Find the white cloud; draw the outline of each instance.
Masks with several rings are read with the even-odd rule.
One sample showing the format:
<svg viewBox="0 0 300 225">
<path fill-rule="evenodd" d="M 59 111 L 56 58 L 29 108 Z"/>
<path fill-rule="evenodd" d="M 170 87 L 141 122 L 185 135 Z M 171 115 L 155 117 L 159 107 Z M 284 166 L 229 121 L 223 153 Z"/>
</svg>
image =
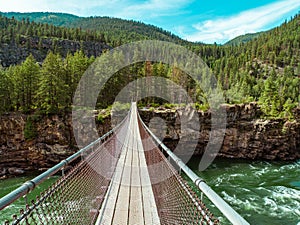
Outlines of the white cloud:
<svg viewBox="0 0 300 225">
<path fill-rule="evenodd" d="M 78 15 L 87 16 L 91 15 L 90 12 L 97 14 L 96 13 L 97 9 L 102 9 L 108 11 L 113 8 L 117 9 L 117 6 L 121 7 L 121 5 L 127 2 L 120 0 L 88 0 L 84 1 L 72 0 L 24 0 L 0 0 L 0 11 L 5 12 L 47 12 L 45 11 L 52 12 L 59 12 L 72 13 Z"/>
<path fill-rule="evenodd" d="M 269 28 L 289 13 L 300 9 L 300 0 L 280 0 L 271 4 L 242 12 L 236 15 L 215 18 L 201 22 L 192 26 L 185 22 L 176 20 L 180 15 L 185 14 L 192 17 L 185 20 L 192 24 L 197 16 L 198 21 L 203 20 L 200 15 L 195 15 L 185 11 L 194 0 L 115 0 L 87 0 L 83 1 L 73 0 L 0 0 L 0 11 L 31 12 L 49 11 L 50 12 L 64 12 L 82 16 L 98 15 L 99 16 L 110 16 L 151 22 L 156 21 L 162 21 L 161 17 L 168 15 L 171 21 L 165 22 L 169 24 L 169 28 L 184 38 L 191 41 L 201 41 L 207 43 L 223 43 L 239 35 L 260 31 Z"/>
<path fill-rule="evenodd" d="M 126 7 L 118 13 L 116 13 L 116 16 L 121 17 L 130 17 L 136 19 L 141 19 L 165 16 L 172 16 L 184 13 L 185 12 L 181 9 L 185 6 L 189 4 L 192 0 L 148 0 L 148 1 L 138 4 L 133 4 L 129 6 Z"/>
<path fill-rule="evenodd" d="M 0 0 L 0 11 L 5 12 L 29 12 L 44 11 L 48 11 L 48 7 L 47 1 L 37 0 L 8 0 L 10 1 L 4 0 Z"/>
<path fill-rule="evenodd" d="M 193 25 L 194 29 L 196 30 L 193 34 L 187 35 L 186 34 L 184 38 L 191 41 L 200 41 L 206 43 L 211 43 L 215 42 L 219 43 L 223 43 L 237 36 L 242 35 L 248 33 L 252 33 L 260 31 L 266 28 L 288 13 L 299 8 L 300 6 L 300 0 L 281 0 L 281 1 L 264 6 L 244 11 L 236 15 L 228 17 L 220 18 L 213 20 L 207 20 L 203 22 Z"/>
<path fill-rule="evenodd" d="M 39 12 L 43 11 L 56 12 L 65 12 L 83 16 L 98 15 L 104 15 L 124 18 L 139 19 L 151 18 L 155 17 L 175 15 L 182 12 L 182 8 L 183 8 L 194 0 L 147 0 L 142 2 L 135 0 L 88 0 L 84 1 L 72 0 L 6 0 L 0 0 L 0 11 L 7 12 L 13 11 L 16 12 Z"/>
</svg>

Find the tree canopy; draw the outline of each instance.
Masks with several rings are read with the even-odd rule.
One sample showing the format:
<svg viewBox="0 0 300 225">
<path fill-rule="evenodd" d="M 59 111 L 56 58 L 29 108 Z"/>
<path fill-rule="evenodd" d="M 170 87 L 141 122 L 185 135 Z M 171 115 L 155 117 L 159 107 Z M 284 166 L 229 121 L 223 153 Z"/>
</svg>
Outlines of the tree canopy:
<svg viewBox="0 0 300 225">
<path fill-rule="evenodd" d="M 78 28 L 57 27 L 53 25 L 33 22 L 28 19 L 19 20 L 0 17 L 0 43 L 6 43 L 17 42 L 27 50 L 31 48 L 32 43 L 23 43 L 23 41 L 33 40 L 28 37 L 50 37 L 54 46 L 58 39 L 69 39 L 83 41 L 101 41 L 108 42 L 115 46 L 135 40 L 150 38 L 172 41 L 183 45 L 197 54 L 204 60 L 214 73 L 228 103 L 243 103 L 253 101 L 258 101 L 266 116 L 277 117 L 286 117 L 290 118 L 292 109 L 298 105 L 300 100 L 300 14 L 272 30 L 260 34 L 247 42 L 234 45 L 209 45 L 186 42 L 169 33 L 154 27 L 148 27 L 142 23 L 117 19 L 103 18 L 86 18 L 82 20 L 71 18 Z M 0 69 L 0 112 L 16 111 L 29 112 L 36 110 L 40 110 L 50 113 L 55 113 L 70 109 L 73 96 L 82 75 L 96 58 L 88 56 L 83 49 L 61 56 L 59 47 L 55 47 L 48 52 L 44 62 L 37 62 L 33 55 L 29 55 L 21 64 Z M 160 76 L 170 79 L 186 89 L 188 93 L 194 97 L 194 101 L 200 104 L 207 104 L 205 94 L 189 75 L 180 70 L 176 65 L 166 65 L 160 62 L 141 62 L 129 66 L 119 71 L 109 80 L 99 96 L 98 107 L 106 107 L 113 103 L 115 96 L 124 86 L 137 78 L 151 76 Z M 161 103 L 160 99 L 150 98 L 146 100 Z M 104 21 L 109 22 L 107 26 L 97 26 Z M 133 36 L 127 35 L 132 32 Z"/>
</svg>

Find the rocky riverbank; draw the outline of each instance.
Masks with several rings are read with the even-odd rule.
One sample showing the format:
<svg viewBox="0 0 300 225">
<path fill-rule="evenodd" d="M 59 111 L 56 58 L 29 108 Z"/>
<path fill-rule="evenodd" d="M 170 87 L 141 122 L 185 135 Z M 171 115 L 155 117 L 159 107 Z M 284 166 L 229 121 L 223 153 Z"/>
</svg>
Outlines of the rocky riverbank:
<svg viewBox="0 0 300 225">
<path fill-rule="evenodd" d="M 38 170 L 44 170 L 56 164 L 77 150 L 72 128 L 71 115 L 55 115 L 46 117 L 38 116 L 31 116 L 14 113 L 0 116 L 0 177 L 22 174 L 27 171 Z M 261 119 L 262 114 L 257 103 L 230 106 L 225 106 L 227 114 L 227 122 L 225 135 L 221 149 L 218 154 L 218 157 L 251 159 L 256 160 L 295 160 L 300 158 L 300 109 L 295 110 L 295 121 L 286 121 L 283 119 Z M 155 133 L 155 123 L 161 123 L 161 119 L 151 120 L 159 117 L 164 120 L 165 128 L 164 141 L 170 148 L 174 148 L 178 142 L 180 138 L 184 138 L 186 134 L 180 130 L 180 115 L 176 111 L 169 109 L 159 109 L 155 110 L 140 110 L 141 117 L 146 123 L 151 125 Z M 199 155 L 203 154 L 210 135 L 211 123 L 211 116 L 210 112 L 203 112 L 199 111 L 200 130 L 198 144 L 194 154 Z M 99 135 L 103 134 L 110 130 L 110 118 L 107 117 L 97 124 Z M 28 127 L 34 128 L 33 134 L 28 139 Z M 189 148 L 188 142 L 185 148 Z M 29 120 L 31 124 L 28 126 Z"/>
<path fill-rule="evenodd" d="M 259 107 L 255 102 L 250 104 L 228 105 L 225 106 L 227 114 L 227 121 L 225 134 L 222 146 L 218 154 L 219 157 L 246 159 L 261 160 L 281 160 L 286 161 L 295 160 L 300 158 L 300 110 L 299 108 L 294 111 L 295 121 L 288 121 L 284 119 L 261 119 L 262 113 Z M 169 147 L 174 148 L 178 140 L 186 135 L 180 132 L 180 121 L 177 115 L 171 110 L 163 110 L 152 112 L 142 112 L 141 115 L 146 124 L 153 117 L 158 116 L 167 121 L 167 134 L 164 141 Z M 200 130 L 198 144 L 194 154 L 199 155 L 203 153 L 208 142 L 211 129 L 211 112 L 199 112 Z M 188 148 L 188 142 L 185 147 Z"/>
</svg>

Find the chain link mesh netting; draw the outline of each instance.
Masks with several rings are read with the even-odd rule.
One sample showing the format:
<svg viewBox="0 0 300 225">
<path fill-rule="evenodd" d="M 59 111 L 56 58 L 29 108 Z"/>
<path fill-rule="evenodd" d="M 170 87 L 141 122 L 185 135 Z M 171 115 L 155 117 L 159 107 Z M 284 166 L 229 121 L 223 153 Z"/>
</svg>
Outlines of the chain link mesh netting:
<svg viewBox="0 0 300 225">
<path fill-rule="evenodd" d="M 191 189 L 178 173 L 168 160 L 160 150 L 144 127 L 140 124 L 139 124 L 142 141 L 145 151 L 145 155 L 149 173 L 160 219 L 161 225 L 175 225 L 198 224 L 219 224 L 219 222 L 206 207 L 205 205 Z"/>
<path fill-rule="evenodd" d="M 122 140 L 117 140 L 116 134 L 113 134 L 108 140 L 103 143 L 100 141 L 89 148 L 82 157 L 82 160 L 78 163 L 65 175 L 60 178 L 50 187 L 46 191 L 42 193 L 33 201 L 20 211 L 20 215 L 13 215 L 13 221 L 7 221 L 3 224 L 69 224 L 76 224 L 80 225 L 89 224 L 93 224 L 97 218 L 98 212 L 101 205 L 119 156 L 121 149 L 121 144 Z M 126 124 L 119 128 L 118 133 L 125 132 Z"/>
<path fill-rule="evenodd" d="M 49 188 L 28 205 L 21 211 L 19 216 L 13 215 L 13 221 L 8 221 L 4 224 L 66 224 L 71 225 L 76 224 L 80 225 L 89 224 L 94 224 L 97 218 L 99 210 L 102 204 L 121 151 L 129 119 L 127 118 L 121 127 L 109 139 L 103 143 L 99 142 L 92 146 L 86 152 L 86 156 L 65 175 L 60 178 Z M 140 131 L 144 148 L 149 150 L 145 151 L 145 155 L 159 217 L 162 225 L 213 224 L 219 224 L 219 223 L 181 177 L 155 144 L 147 132 L 139 122 Z M 160 181 L 162 176 L 167 178 Z"/>
</svg>

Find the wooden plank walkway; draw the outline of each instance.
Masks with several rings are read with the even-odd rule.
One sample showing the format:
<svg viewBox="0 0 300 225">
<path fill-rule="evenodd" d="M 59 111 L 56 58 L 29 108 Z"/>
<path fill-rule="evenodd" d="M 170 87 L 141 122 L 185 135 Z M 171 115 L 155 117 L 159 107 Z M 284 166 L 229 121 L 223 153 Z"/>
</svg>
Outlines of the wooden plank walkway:
<svg viewBox="0 0 300 225">
<path fill-rule="evenodd" d="M 113 177 L 106 195 L 96 223 L 98 225 L 160 225 L 160 221 L 158 215 L 149 175 L 138 125 L 137 110 L 136 103 L 132 103 L 127 135 L 123 144 L 122 151 Z"/>
</svg>

